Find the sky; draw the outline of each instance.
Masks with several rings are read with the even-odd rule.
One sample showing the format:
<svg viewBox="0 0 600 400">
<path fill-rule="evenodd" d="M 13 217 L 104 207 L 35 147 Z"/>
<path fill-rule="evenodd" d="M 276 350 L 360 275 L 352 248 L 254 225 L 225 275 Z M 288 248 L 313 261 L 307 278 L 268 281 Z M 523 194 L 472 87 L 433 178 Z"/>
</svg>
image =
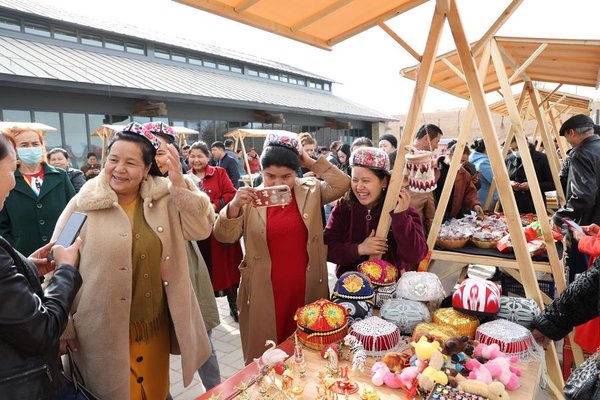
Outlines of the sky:
<svg viewBox="0 0 600 400">
<path fill-rule="evenodd" d="M 106 0 L 100 1 L 78 0 L 40 0 L 58 7 L 66 7 L 77 13 L 90 14 L 98 18 L 122 21 L 198 41 L 289 64 L 334 80 L 333 94 L 390 115 L 407 114 L 415 82 L 399 76 L 400 69 L 416 64 L 415 60 L 378 26 L 334 46 L 332 51 L 326 51 L 168 0 Z M 497 34 L 503 36 L 542 37 L 580 39 L 600 39 L 600 0 L 525 0 Z M 506 0 L 457 0 L 468 40 L 475 41 L 484 33 L 510 2 Z M 386 23 L 419 53 L 423 52 L 435 2 L 431 1 L 390 20 Z M 466 101 L 432 88 L 428 92 L 424 107 L 425 112 L 465 107 Z M 564 86 L 559 90 L 600 99 L 600 91 L 593 88 Z M 454 49 L 450 30 L 446 23 L 439 49 L 440 54 Z M 496 93 L 488 96 L 490 102 L 501 99 Z M 546 84 L 552 90 L 556 84 Z"/>
</svg>

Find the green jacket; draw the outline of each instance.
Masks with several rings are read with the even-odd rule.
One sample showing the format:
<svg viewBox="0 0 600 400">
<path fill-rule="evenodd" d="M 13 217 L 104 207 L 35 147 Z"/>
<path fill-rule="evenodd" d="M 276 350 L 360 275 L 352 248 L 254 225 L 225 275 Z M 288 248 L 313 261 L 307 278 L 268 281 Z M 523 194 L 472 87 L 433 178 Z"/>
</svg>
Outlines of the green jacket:
<svg viewBox="0 0 600 400">
<path fill-rule="evenodd" d="M 212 285 L 207 266 L 201 253 L 195 241 L 186 241 L 186 248 L 190 277 L 202 315 L 207 331 L 209 331 L 220 324 L 220 318 Z"/>
<path fill-rule="evenodd" d="M 17 168 L 15 172 L 16 186 L 10 193 L 5 202 L 4 207 L 0 212 L 0 233 L 13 247 L 26 256 L 28 256 L 39 248 L 47 244 L 52 236 L 58 218 L 69 201 L 76 194 L 65 170 L 55 168 L 45 163 L 44 179 L 39 197 L 36 196 Z"/>
</svg>

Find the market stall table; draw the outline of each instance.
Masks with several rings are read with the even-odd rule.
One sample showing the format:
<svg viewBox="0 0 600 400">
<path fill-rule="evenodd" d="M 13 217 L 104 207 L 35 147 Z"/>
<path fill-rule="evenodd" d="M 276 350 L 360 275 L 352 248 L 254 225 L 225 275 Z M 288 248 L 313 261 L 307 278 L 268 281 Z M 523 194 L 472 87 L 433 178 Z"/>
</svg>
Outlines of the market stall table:
<svg viewBox="0 0 600 400">
<path fill-rule="evenodd" d="M 202 396 L 197 399 L 214 399 L 227 400 L 239 398 L 256 399 L 262 399 L 257 386 L 252 384 L 258 373 L 256 364 L 252 363 Z M 320 352 L 304 348 L 304 356 L 306 364 L 306 371 L 304 379 L 295 378 L 294 386 L 299 379 L 301 385 L 305 384 L 303 392 L 298 398 L 307 399 L 317 399 L 317 373 L 326 369 L 327 361 L 321 358 Z M 519 363 L 518 367 L 523 372 L 520 378 L 521 386 L 517 391 L 509 392 L 511 400 L 530 400 L 535 398 L 538 390 L 541 373 L 540 363 L 536 361 L 525 363 Z M 385 386 L 377 387 L 371 384 L 370 373 L 370 367 L 374 362 L 374 358 L 370 356 L 364 373 L 357 372 L 349 374 L 351 378 L 359 384 L 360 390 L 351 397 L 357 399 L 366 384 L 378 393 L 381 400 L 392 399 L 407 399 L 406 393 L 398 389 L 392 389 Z M 293 341 L 289 339 L 277 346 L 293 357 L 294 349 Z M 240 389 L 247 387 L 248 397 L 240 396 Z M 351 366 L 351 362 L 340 360 L 340 367 Z M 290 367 L 293 363 L 293 358 L 288 361 Z M 268 398 L 285 398 L 281 396 Z M 273 390 L 268 393 L 275 393 Z"/>
</svg>

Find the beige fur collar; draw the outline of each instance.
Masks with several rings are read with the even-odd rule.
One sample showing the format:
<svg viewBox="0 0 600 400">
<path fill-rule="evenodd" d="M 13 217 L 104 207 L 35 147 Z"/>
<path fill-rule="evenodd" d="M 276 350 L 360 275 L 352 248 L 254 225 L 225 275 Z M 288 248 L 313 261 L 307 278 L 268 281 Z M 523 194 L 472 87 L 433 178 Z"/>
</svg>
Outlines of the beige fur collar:
<svg viewBox="0 0 600 400">
<path fill-rule="evenodd" d="M 83 211 L 90 211 L 110 208 L 118 204 L 118 199 L 117 194 L 113 191 L 108 182 L 105 173 L 103 169 L 100 174 L 95 178 L 87 182 L 81 189 L 78 195 L 77 206 Z M 141 182 L 140 195 L 144 200 L 155 201 L 169 194 L 169 182 L 168 178 L 148 176 L 149 177 Z"/>
</svg>

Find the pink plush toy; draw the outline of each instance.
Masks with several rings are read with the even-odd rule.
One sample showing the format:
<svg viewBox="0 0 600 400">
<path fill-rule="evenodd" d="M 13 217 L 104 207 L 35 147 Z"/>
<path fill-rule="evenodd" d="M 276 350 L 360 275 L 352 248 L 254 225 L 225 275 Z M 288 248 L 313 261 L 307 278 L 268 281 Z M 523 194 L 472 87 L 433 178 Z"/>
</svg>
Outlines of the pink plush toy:
<svg viewBox="0 0 600 400">
<path fill-rule="evenodd" d="M 466 364 L 466 368 L 471 371 L 468 376 L 469 379 L 476 380 L 484 383 L 489 384 L 493 382 L 492 374 L 485 366 L 475 359 L 470 359 Z"/>
<path fill-rule="evenodd" d="M 519 376 L 521 375 L 521 371 L 517 368 L 511 365 L 511 361 L 507 358 L 503 358 L 499 357 L 489 361 L 484 364 L 484 368 L 488 369 L 493 379 L 498 381 L 504 384 L 506 390 L 512 391 L 517 390 L 520 386 Z"/>
<path fill-rule="evenodd" d="M 413 382 L 418 375 L 419 373 L 419 369 L 421 368 L 414 366 L 410 366 L 412 367 L 405 367 L 400 373 L 400 380 L 402 384 L 402 385 L 408 389 L 412 389 L 413 383 Z"/>
<path fill-rule="evenodd" d="M 486 360 L 491 360 L 499 357 L 508 358 L 508 356 L 504 352 L 500 351 L 500 347 L 497 343 L 493 343 L 488 345 L 481 343 L 474 349 L 474 358 L 482 358 Z"/>
<path fill-rule="evenodd" d="M 381 362 L 376 362 L 371 369 L 372 376 L 371 378 L 373 385 L 377 386 L 381 386 L 384 384 L 391 388 L 401 388 L 403 384 L 400 377 L 400 374 L 392 373 L 385 363 Z"/>
</svg>

